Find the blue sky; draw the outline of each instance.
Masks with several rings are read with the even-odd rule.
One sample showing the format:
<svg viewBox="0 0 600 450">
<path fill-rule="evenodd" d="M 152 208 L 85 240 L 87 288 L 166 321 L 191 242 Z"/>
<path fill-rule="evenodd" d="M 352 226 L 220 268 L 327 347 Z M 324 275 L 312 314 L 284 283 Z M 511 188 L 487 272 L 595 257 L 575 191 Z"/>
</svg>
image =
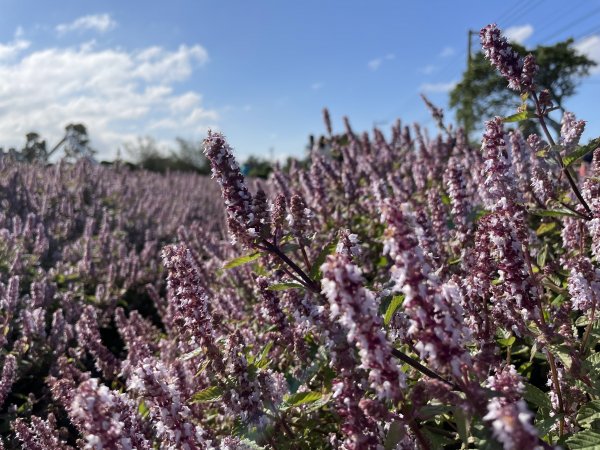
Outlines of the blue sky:
<svg viewBox="0 0 600 450">
<path fill-rule="evenodd" d="M 386 129 L 398 116 L 406 123 L 417 121 L 434 126 L 418 95 L 424 91 L 438 106 L 447 106 L 447 92 L 459 78 L 466 65 L 467 32 L 495 21 L 524 45 L 550 44 L 570 36 L 577 38 L 578 48 L 600 62 L 600 0 L 464 1 L 321 0 L 287 1 L 281 0 L 229 1 L 225 0 L 119 1 L 57 1 L 0 0 L 0 146 L 22 145 L 26 133 L 35 129 L 52 143 L 58 141 L 67 122 L 84 122 L 102 159 L 114 157 L 119 146 L 140 136 L 152 136 L 166 146 L 177 136 L 200 140 L 209 126 L 223 131 L 242 158 L 250 154 L 269 156 L 301 155 L 310 133 L 323 133 L 321 110 L 327 105 L 338 130 L 346 114 L 356 130 L 370 129 L 375 123 Z M 566 105 L 588 123 L 587 138 L 600 135 L 600 113 L 595 99 L 600 99 L 600 69 L 580 86 L 580 94 Z"/>
</svg>

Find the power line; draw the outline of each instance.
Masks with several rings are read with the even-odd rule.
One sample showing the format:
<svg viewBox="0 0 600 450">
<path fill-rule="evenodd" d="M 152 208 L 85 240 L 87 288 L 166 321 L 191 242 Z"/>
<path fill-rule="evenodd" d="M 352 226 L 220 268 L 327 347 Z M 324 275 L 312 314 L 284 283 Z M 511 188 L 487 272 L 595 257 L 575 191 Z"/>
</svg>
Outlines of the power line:
<svg viewBox="0 0 600 450">
<path fill-rule="evenodd" d="M 581 33 L 574 38 L 576 40 L 584 39 L 593 35 L 600 33 L 600 26 L 596 25 L 593 25 L 595 26 Z"/>
<path fill-rule="evenodd" d="M 505 18 L 510 16 L 514 13 L 515 9 L 518 9 L 521 5 L 522 7 L 523 3 L 521 0 L 517 0 L 514 4 L 509 7 L 505 12 L 501 14 L 501 16 L 496 19 L 494 23 L 498 23 L 505 20 Z"/>
<path fill-rule="evenodd" d="M 570 22 L 569 23 L 553 33 L 540 40 L 541 44 L 552 39 L 577 24 L 586 20 L 600 12 L 600 7 L 585 14 Z"/>
<path fill-rule="evenodd" d="M 514 14 L 509 18 L 505 20 L 507 27 L 512 25 L 515 25 L 515 21 L 522 18 L 526 14 L 539 5 L 544 1 L 542 0 L 538 0 L 529 3 L 523 2 L 524 7 L 519 10 L 516 10 Z"/>
<path fill-rule="evenodd" d="M 543 30 L 549 25 L 554 23 L 560 19 L 564 19 L 571 15 L 575 12 L 582 6 L 590 3 L 584 0 L 580 0 L 580 2 L 575 6 L 570 5 L 572 4 L 566 3 L 566 8 L 563 10 L 558 10 L 556 14 L 550 17 L 546 20 L 541 22 L 536 28 Z"/>
</svg>

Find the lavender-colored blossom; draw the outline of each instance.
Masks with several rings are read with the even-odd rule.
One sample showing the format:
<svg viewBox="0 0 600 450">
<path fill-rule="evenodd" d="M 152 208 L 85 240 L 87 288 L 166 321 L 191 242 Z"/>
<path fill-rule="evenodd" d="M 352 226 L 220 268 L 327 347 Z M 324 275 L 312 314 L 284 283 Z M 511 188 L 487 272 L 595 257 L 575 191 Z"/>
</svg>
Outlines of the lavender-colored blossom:
<svg viewBox="0 0 600 450">
<path fill-rule="evenodd" d="M 172 245 L 163 248 L 163 260 L 168 272 L 168 286 L 171 292 L 172 305 L 174 312 L 173 321 L 179 328 L 186 339 L 185 348 L 189 351 L 195 350 L 200 344 L 206 347 L 208 356 L 218 371 L 222 367 L 221 356 L 218 348 L 215 343 L 215 337 L 208 306 L 208 295 L 202 290 L 197 267 L 188 249 L 182 246 Z"/>
<path fill-rule="evenodd" d="M 152 358 L 146 358 L 134 371 L 128 382 L 128 390 L 141 395 L 155 423 L 155 431 L 161 443 L 161 448 L 168 450 L 200 450 L 213 448 L 211 440 L 207 439 L 206 432 L 200 425 L 195 424 L 189 407 L 185 403 L 186 399 L 182 395 L 176 374 L 163 363 Z"/>
<path fill-rule="evenodd" d="M 291 199 L 290 204 L 290 211 L 287 217 L 289 227 L 293 235 L 297 238 L 301 240 L 307 239 L 310 228 L 311 220 L 313 218 L 313 214 L 311 210 L 307 208 L 303 199 L 299 194 L 294 194 Z"/>
<path fill-rule="evenodd" d="M 563 152 L 566 154 L 572 151 L 578 144 L 585 127 L 585 120 L 577 120 L 574 114 L 570 112 L 565 112 L 562 118 L 561 125 L 560 142 L 563 147 Z"/>
<path fill-rule="evenodd" d="M 495 24 L 491 24 L 481 29 L 480 36 L 482 45 L 486 58 L 488 58 L 492 64 L 508 82 L 508 86 L 514 90 L 524 92 L 532 90 L 534 87 L 533 80 L 537 69 L 534 58 L 531 55 L 526 58 L 527 65 L 524 61 L 508 42 L 506 38 L 502 36 L 500 31 Z"/>
<path fill-rule="evenodd" d="M 387 202 L 382 205 L 382 216 L 387 226 L 384 243 L 384 251 L 393 259 L 392 278 L 396 288 L 405 295 L 403 306 L 411 324 L 406 334 L 416 341 L 415 347 L 420 353 L 422 358 L 427 360 L 439 370 L 448 371 L 460 380 L 465 370 L 472 365 L 471 358 L 465 347 L 470 338 L 470 332 L 462 323 L 463 314 L 461 292 L 454 283 L 442 283 L 432 271 L 417 243 L 410 221 L 411 212 L 408 205 L 399 205 L 392 202 Z"/>
<path fill-rule="evenodd" d="M 533 415 L 529 410 L 525 401 L 521 398 L 525 387 L 520 376 L 512 365 L 497 371 L 495 375 L 488 378 L 487 387 L 500 395 L 491 399 L 487 406 L 487 413 L 482 420 L 491 422 L 494 437 L 502 444 L 505 450 L 538 449 L 538 432 L 532 424 Z"/>
<path fill-rule="evenodd" d="M 252 205 L 252 197 L 245 183 L 244 178 L 229 146 L 222 134 L 215 132 L 209 132 L 208 136 L 204 141 L 204 153 L 212 165 L 212 175 L 220 184 L 228 216 L 228 224 L 233 237 L 249 247 L 256 236 L 255 223 L 255 217 Z"/>
<path fill-rule="evenodd" d="M 98 327 L 98 320 L 96 310 L 93 306 L 86 306 L 83 310 L 81 317 L 77 323 L 76 328 L 78 341 L 81 347 L 89 352 L 94 358 L 97 369 L 109 380 L 115 378 L 119 371 L 120 366 L 120 362 L 114 355 L 102 342 L 101 336 Z"/>
<path fill-rule="evenodd" d="M 585 312 L 591 309 L 594 305 L 597 309 L 600 305 L 600 270 L 596 269 L 591 263 L 589 259 L 583 256 L 578 256 L 569 261 L 570 271 L 568 279 L 568 290 L 571 297 L 571 301 L 574 309 Z"/>
<path fill-rule="evenodd" d="M 337 320 L 348 332 L 348 342 L 355 342 L 359 350 L 361 361 L 361 367 L 369 371 L 369 379 L 370 385 L 376 392 L 380 399 L 392 399 L 398 401 L 401 397 L 401 389 L 405 384 L 404 376 L 399 370 L 392 356 L 392 348 L 382 329 L 382 323 L 377 311 L 373 293 L 363 286 L 364 281 L 360 271 L 345 254 L 337 254 L 333 256 L 329 256 L 321 268 L 323 275 L 322 283 L 323 293 L 328 299 L 330 304 L 331 318 Z"/>
<path fill-rule="evenodd" d="M 137 412 L 137 405 L 124 394 L 115 391 L 102 384 L 96 378 L 91 378 L 78 386 L 69 409 L 69 415 L 84 436 L 85 442 L 82 448 L 92 450 L 108 448 L 118 450 L 131 450 L 137 448 L 151 448 L 152 445 L 146 434 L 145 426 Z"/>
<path fill-rule="evenodd" d="M 47 420 L 43 420 L 39 417 L 35 416 L 31 416 L 31 424 L 27 424 L 23 419 L 19 418 L 13 421 L 11 425 L 15 432 L 17 438 L 25 449 L 30 450 L 73 450 L 73 448 L 69 445 L 59 436 L 59 432 L 54 415 L 49 414 Z"/>
<path fill-rule="evenodd" d="M 0 378 L 0 407 L 3 405 L 8 395 L 11 390 L 12 386 L 16 379 L 17 375 L 17 361 L 15 355 L 9 354 L 4 358 L 2 370 Z"/>
<path fill-rule="evenodd" d="M 504 450 L 538 449 L 538 440 L 537 431 L 531 423 L 534 416 L 529 410 L 525 401 L 522 399 L 516 402 L 504 403 L 501 398 L 496 397 L 491 400 L 488 405 L 488 411 L 483 420 L 491 422 L 494 437 L 503 445 Z"/>
</svg>

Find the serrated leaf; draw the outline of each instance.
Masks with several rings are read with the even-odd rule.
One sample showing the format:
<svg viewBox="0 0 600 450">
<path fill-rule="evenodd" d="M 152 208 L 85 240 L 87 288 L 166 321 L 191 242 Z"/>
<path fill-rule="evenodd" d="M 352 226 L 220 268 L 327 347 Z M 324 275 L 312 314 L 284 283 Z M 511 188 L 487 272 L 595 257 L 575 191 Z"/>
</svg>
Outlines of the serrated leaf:
<svg viewBox="0 0 600 450">
<path fill-rule="evenodd" d="M 578 146 L 574 151 L 567 155 L 563 158 L 563 162 L 566 167 L 568 167 L 578 160 L 583 157 L 587 154 L 591 152 L 600 147 L 600 137 L 594 139 L 589 142 L 584 146 Z"/>
<path fill-rule="evenodd" d="M 309 277 L 312 279 L 317 281 L 321 279 L 321 267 L 325 261 L 326 257 L 334 252 L 337 246 L 337 241 L 330 243 L 324 247 L 312 263 L 311 272 L 310 270 Z"/>
<path fill-rule="evenodd" d="M 574 435 L 567 439 L 567 443 L 571 450 L 600 450 L 600 432 L 595 431 L 591 430 L 585 430 Z"/>
<path fill-rule="evenodd" d="M 298 283 L 292 282 L 283 282 L 281 283 L 277 283 L 270 285 L 267 289 L 271 291 L 282 291 L 290 289 L 303 288 L 304 286 Z"/>
<path fill-rule="evenodd" d="M 321 399 L 322 395 L 320 392 L 312 391 L 302 392 L 289 395 L 284 398 L 284 403 L 285 407 L 298 406 L 316 402 L 317 400 Z"/>
<path fill-rule="evenodd" d="M 404 300 L 404 295 L 397 295 L 392 298 L 388 307 L 384 315 L 384 323 L 387 327 L 391 321 L 395 312 L 402 303 Z"/>
<path fill-rule="evenodd" d="M 223 268 L 227 270 L 243 265 L 256 260 L 262 256 L 262 252 L 255 252 L 248 255 L 244 255 L 230 260 L 223 265 Z"/>
<path fill-rule="evenodd" d="M 535 386 L 529 383 L 525 382 L 525 391 L 523 395 L 525 400 L 541 408 L 545 408 L 551 410 L 552 406 L 550 399 L 548 395 Z"/>
<path fill-rule="evenodd" d="M 549 347 L 552 353 L 560 360 L 567 370 L 570 370 L 572 363 L 572 356 L 569 348 L 563 345 L 550 345 Z"/>
<path fill-rule="evenodd" d="M 205 403 L 220 400 L 222 393 L 222 389 L 218 386 L 211 386 L 196 393 L 192 395 L 191 399 L 191 403 Z"/>
<path fill-rule="evenodd" d="M 593 422 L 600 419 L 600 400 L 595 400 L 588 403 L 582 407 L 579 411 L 577 415 L 577 422 L 584 428 L 590 428 Z"/>
<path fill-rule="evenodd" d="M 556 414 L 553 416 L 549 416 L 546 410 L 543 419 L 535 421 L 535 426 L 540 436 L 544 436 L 549 433 L 552 428 L 565 414 Z M 538 411 L 538 416 L 540 415 Z"/>
<path fill-rule="evenodd" d="M 504 123 L 518 122 L 529 119 L 536 118 L 537 118 L 537 116 L 534 112 L 530 111 L 524 111 L 517 113 L 507 117 L 503 118 Z"/>
<path fill-rule="evenodd" d="M 600 366 L 600 353 L 595 353 L 591 355 L 585 360 L 591 365 L 592 368 L 598 368 L 596 367 Z"/>
</svg>

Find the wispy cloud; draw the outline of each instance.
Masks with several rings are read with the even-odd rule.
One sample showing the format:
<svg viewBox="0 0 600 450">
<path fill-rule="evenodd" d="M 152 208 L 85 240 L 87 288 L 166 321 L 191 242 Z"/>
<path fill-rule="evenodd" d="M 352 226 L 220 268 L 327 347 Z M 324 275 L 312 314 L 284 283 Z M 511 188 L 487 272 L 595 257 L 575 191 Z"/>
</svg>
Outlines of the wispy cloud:
<svg viewBox="0 0 600 450">
<path fill-rule="evenodd" d="M 593 35 L 585 38 L 579 41 L 574 44 L 574 48 L 586 56 L 590 59 L 596 62 L 598 65 L 592 68 L 591 71 L 592 73 L 596 74 L 600 73 L 600 35 Z"/>
<path fill-rule="evenodd" d="M 443 48 L 439 55 L 440 57 L 445 58 L 450 57 L 456 54 L 456 50 L 452 47 L 448 46 Z"/>
<path fill-rule="evenodd" d="M 80 17 L 73 21 L 74 22 L 60 24 L 55 27 L 56 31 L 61 35 L 69 32 L 89 30 L 104 33 L 116 27 L 117 23 L 109 14 L 97 14 L 95 15 L 88 15 Z"/>
<path fill-rule="evenodd" d="M 36 131 L 51 142 L 56 142 L 62 134 L 64 125 L 75 122 L 85 123 L 90 131 L 93 145 L 99 150 L 101 158 L 114 155 L 118 146 L 123 142 L 160 128 L 159 139 L 167 139 L 182 135 L 195 135 L 211 126 L 215 126 L 219 118 L 217 111 L 203 107 L 201 94 L 193 91 L 176 93 L 176 84 L 190 78 L 195 68 L 208 62 L 208 53 L 201 45 L 181 46 L 174 51 L 155 46 L 134 52 L 121 49 L 99 49 L 91 45 L 64 48 L 52 47 L 28 50 L 30 44 L 0 43 L 0 89 L 0 146 L 21 146 L 27 132 Z"/>
<path fill-rule="evenodd" d="M 438 68 L 437 66 L 430 64 L 419 69 L 418 72 L 425 75 L 430 75 L 435 72 Z"/>
<path fill-rule="evenodd" d="M 395 54 L 393 53 L 389 53 L 385 55 L 386 56 L 375 58 L 373 59 L 368 62 L 367 65 L 370 70 L 375 71 L 379 69 L 385 60 L 391 60 L 395 59 Z"/>
<path fill-rule="evenodd" d="M 22 39 L 16 39 L 6 44 L 0 43 L 0 64 L 3 60 L 7 60 L 13 58 L 26 49 L 30 47 L 30 42 L 26 40 Z"/>
<path fill-rule="evenodd" d="M 322 82 L 316 82 L 311 85 L 311 89 L 316 91 L 322 89 L 324 87 L 324 83 Z"/>
<path fill-rule="evenodd" d="M 420 89 L 419 87 L 420 92 L 429 93 L 446 93 L 452 90 L 456 86 L 457 82 L 455 81 L 449 81 L 451 82 L 429 83 L 425 83 L 421 84 Z"/>
<path fill-rule="evenodd" d="M 382 63 L 383 62 L 381 58 L 377 58 L 368 62 L 368 68 L 373 71 L 374 71 L 378 70 Z"/>
<path fill-rule="evenodd" d="M 518 43 L 522 44 L 533 34 L 534 30 L 533 26 L 530 24 L 515 26 L 507 28 L 503 33 L 509 41 Z"/>
</svg>

